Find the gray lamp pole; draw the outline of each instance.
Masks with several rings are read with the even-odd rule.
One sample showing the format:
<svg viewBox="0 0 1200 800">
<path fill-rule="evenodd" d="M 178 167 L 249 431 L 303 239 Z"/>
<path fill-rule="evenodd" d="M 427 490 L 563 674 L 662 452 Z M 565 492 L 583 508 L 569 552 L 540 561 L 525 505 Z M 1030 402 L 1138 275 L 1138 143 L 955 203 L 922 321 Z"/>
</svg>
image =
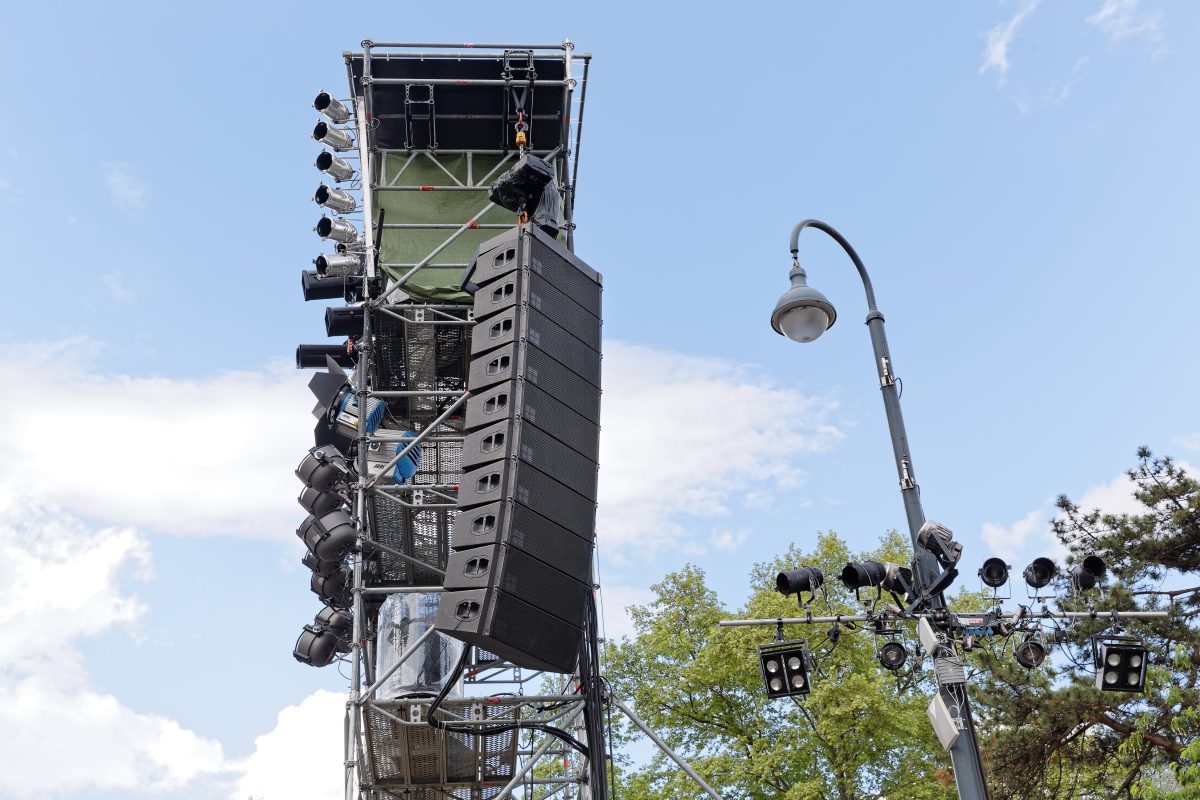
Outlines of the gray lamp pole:
<svg viewBox="0 0 1200 800">
<path fill-rule="evenodd" d="M 953 570 L 943 571 L 937 558 L 918 542 L 918 534 L 926 521 L 921 503 L 899 401 L 899 393 L 884 330 L 884 318 L 877 307 L 872 285 L 861 259 L 845 238 L 829 225 L 818 220 L 810 219 L 797 224 L 791 234 L 790 242 L 793 264 L 790 276 L 793 285 L 781 298 L 772 315 L 772 328 L 794 341 L 807 342 L 815 340 L 836 321 L 836 311 L 824 295 L 806 284 L 806 274 L 798 260 L 798 237 L 805 228 L 817 228 L 832 237 L 850 257 L 858 271 L 865 289 L 868 307 L 866 322 L 870 335 L 891 438 L 904 506 L 914 551 L 913 595 L 918 598 L 928 594 L 927 601 L 930 612 L 935 616 L 946 608 L 943 591 L 953 577 Z M 965 684 L 946 684 L 939 681 L 939 691 L 948 708 L 956 709 L 961 732 L 949 750 L 959 796 L 962 800 L 985 800 L 989 798 Z"/>
</svg>

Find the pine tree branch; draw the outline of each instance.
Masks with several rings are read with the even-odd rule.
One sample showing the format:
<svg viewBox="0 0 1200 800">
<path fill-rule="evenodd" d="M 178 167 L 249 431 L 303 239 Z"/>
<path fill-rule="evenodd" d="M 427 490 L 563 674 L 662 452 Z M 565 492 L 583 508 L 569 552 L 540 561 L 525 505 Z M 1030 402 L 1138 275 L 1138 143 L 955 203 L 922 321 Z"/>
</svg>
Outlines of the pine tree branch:
<svg viewBox="0 0 1200 800">
<path fill-rule="evenodd" d="M 1168 752 L 1177 757 L 1182 753 L 1183 746 L 1160 735 L 1149 731 L 1143 731 L 1142 736 L 1145 741 Z M 1106 714 L 1102 713 L 1095 718 L 1095 722 L 1102 724 L 1114 731 L 1125 736 L 1131 735 L 1135 730 L 1132 726 L 1119 722 Z"/>
</svg>

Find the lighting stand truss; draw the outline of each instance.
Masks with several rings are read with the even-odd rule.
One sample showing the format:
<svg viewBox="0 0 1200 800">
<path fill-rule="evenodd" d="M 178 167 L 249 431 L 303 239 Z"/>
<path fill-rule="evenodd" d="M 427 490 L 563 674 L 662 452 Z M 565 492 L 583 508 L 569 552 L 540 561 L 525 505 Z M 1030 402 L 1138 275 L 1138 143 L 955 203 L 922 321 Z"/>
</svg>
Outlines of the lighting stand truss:
<svg viewBox="0 0 1200 800">
<path fill-rule="evenodd" d="M 808 609 L 802 617 L 791 617 L 720 620 L 721 627 L 769 626 L 774 628 L 778 639 L 782 639 L 784 625 L 867 623 L 877 633 L 902 622 L 917 622 L 923 646 L 933 659 L 935 676 L 943 702 L 950 700 L 944 707 L 955 709 L 947 712 L 947 724 L 953 727 L 952 739 L 944 739 L 942 743 L 948 752 L 960 735 L 975 737 L 966 695 L 967 678 L 957 647 L 968 648 L 962 645 L 965 637 L 990 634 L 1010 635 L 1014 630 L 1003 633 L 998 628 L 1009 625 L 1015 626 L 1029 621 L 1072 620 L 1112 621 L 1114 625 L 1125 619 L 1150 619 L 1170 617 L 1169 611 L 1052 611 L 1044 605 L 1039 611 L 1021 605 L 1015 613 L 998 609 L 980 614 L 955 612 L 940 608 L 930 613 L 910 613 L 887 608 L 878 613 L 839 615 L 814 615 Z M 968 797 L 960 785 L 960 796 Z M 942 735 L 935 722 L 935 731 Z"/>
<path fill-rule="evenodd" d="M 345 800 L 503 800 L 517 793 L 524 799 L 608 800 L 607 741 L 603 721 L 611 704 L 624 713 L 715 800 L 720 796 L 619 700 L 609 695 L 599 672 L 599 643 L 594 605 L 589 612 L 578 674 L 561 678 L 557 693 L 526 694 L 550 683 L 550 677 L 503 662 L 473 647 L 464 675 L 464 697 L 444 700 L 432 714 L 452 731 L 429 725 L 432 697 L 379 698 L 378 689 L 433 633 L 432 628 L 409 645 L 387 671 L 379 672 L 378 610 L 389 594 L 441 591 L 461 474 L 471 302 L 455 283 L 481 241 L 516 224 L 511 215 L 487 200 L 488 186 L 521 154 L 511 135 L 517 122 L 526 125 L 532 152 L 554 165 L 562 201 L 561 227 L 568 249 L 573 249 L 573 212 L 589 54 L 576 54 L 570 39 L 555 45 L 472 45 L 365 42 L 361 52 L 345 53 L 360 173 L 352 188 L 361 188 L 363 239 L 350 251 L 362 253 L 363 320 L 353 386 L 361 410 L 374 400 L 386 403 L 385 425 L 369 433 L 366 413 L 358 415 L 358 473 L 352 504 L 359 537 L 352 569 L 353 627 L 344 747 Z M 396 463 L 420 447 L 417 474 L 400 484 L 388 477 Z M 454 211 L 394 200 L 405 197 L 460 197 Z M 464 108 L 461 93 L 478 89 L 505 100 Z M 479 130 L 493 124 L 495 139 L 481 146 Z M 492 78 L 484 74 L 496 63 L 503 66 Z"/>
</svg>

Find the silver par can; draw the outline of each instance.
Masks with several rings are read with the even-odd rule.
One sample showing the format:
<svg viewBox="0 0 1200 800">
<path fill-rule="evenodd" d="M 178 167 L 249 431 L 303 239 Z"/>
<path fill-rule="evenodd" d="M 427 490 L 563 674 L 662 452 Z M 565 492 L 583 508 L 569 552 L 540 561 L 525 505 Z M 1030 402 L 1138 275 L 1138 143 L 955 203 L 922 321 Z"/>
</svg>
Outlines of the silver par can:
<svg viewBox="0 0 1200 800">
<path fill-rule="evenodd" d="M 338 182 L 348 181 L 354 174 L 355 170 L 347 161 L 338 157 L 327 151 L 322 151 L 318 156 L 314 165 L 322 172 L 328 175 Z"/>
<path fill-rule="evenodd" d="M 314 194 L 314 202 L 321 206 L 342 214 L 351 213 L 356 209 L 357 204 L 353 196 L 344 190 L 329 186 L 323 183 L 318 186 Z"/>
<path fill-rule="evenodd" d="M 312 135 L 315 140 L 338 151 L 346 151 L 354 148 L 353 138 L 348 131 L 335 127 L 324 121 L 318 121 L 315 126 Z"/>
<path fill-rule="evenodd" d="M 358 232 L 352 224 L 343 219 L 334 217 L 322 216 L 314 229 L 322 239 L 331 239 L 338 242 L 348 243 L 358 240 Z"/>
<path fill-rule="evenodd" d="M 317 273 L 324 276 L 345 276 L 357 274 L 361 269 L 361 262 L 359 256 L 339 254 L 321 254 L 313 260 Z"/>
<path fill-rule="evenodd" d="M 345 105 L 332 96 L 329 92 L 322 90 L 316 96 L 313 103 L 313 107 L 319 112 L 327 117 L 335 123 L 344 123 L 351 117 L 350 112 Z"/>
</svg>

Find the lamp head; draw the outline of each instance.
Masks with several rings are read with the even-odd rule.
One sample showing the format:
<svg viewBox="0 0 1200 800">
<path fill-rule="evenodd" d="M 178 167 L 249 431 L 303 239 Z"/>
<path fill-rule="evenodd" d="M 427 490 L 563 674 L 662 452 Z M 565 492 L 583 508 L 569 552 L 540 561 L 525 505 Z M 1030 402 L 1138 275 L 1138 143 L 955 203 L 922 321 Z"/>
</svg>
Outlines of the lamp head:
<svg viewBox="0 0 1200 800">
<path fill-rule="evenodd" d="M 792 285 L 781 297 L 771 317 L 771 323 L 774 330 L 797 342 L 809 342 L 815 340 L 836 321 L 836 312 L 832 305 L 822 293 L 808 286 L 806 282 L 806 273 L 795 258 L 789 275 Z"/>
</svg>

